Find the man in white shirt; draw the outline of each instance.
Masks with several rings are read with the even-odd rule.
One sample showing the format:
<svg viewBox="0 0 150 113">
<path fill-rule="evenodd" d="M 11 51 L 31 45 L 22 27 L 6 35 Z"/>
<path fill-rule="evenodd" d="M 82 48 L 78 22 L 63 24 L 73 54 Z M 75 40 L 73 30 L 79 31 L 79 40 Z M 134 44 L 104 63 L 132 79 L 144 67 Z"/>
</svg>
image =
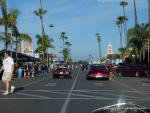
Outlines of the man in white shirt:
<svg viewBox="0 0 150 113">
<path fill-rule="evenodd" d="M 4 70 L 2 78 L 3 83 L 4 82 L 6 89 L 6 91 L 2 94 L 4 95 L 8 95 L 9 93 L 13 93 L 15 88 L 16 87 L 12 86 L 11 80 L 13 76 L 14 66 L 14 62 L 12 58 L 10 57 L 8 52 L 6 51 L 5 50 L 4 56 L 3 65 L 1 69 L 0 68 L 0 73 L 3 69 Z"/>
</svg>

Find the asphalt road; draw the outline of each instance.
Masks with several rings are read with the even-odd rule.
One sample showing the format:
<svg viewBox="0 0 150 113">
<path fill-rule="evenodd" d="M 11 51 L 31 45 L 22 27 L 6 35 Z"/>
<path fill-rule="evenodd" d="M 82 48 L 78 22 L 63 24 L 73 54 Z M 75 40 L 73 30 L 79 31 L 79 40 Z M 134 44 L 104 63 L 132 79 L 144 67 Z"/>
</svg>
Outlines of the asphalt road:
<svg viewBox="0 0 150 113">
<path fill-rule="evenodd" d="M 49 77 L 41 77 L 31 78 L 27 80 L 17 79 L 13 80 L 13 82 L 16 86 L 17 88 L 15 93 L 5 96 L 2 95 L 3 89 L 4 89 L 1 81 L 0 83 L 0 113 L 91 113 L 92 110 L 108 105 L 115 104 L 119 102 L 128 102 L 136 104 L 139 104 L 147 107 L 150 108 L 150 79 L 148 78 L 125 77 L 115 77 L 111 80 L 93 80 L 89 81 L 85 79 L 86 71 L 83 71 L 78 69 L 78 70 L 73 71 L 73 78 L 71 79 L 53 79 L 51 74 Z"/>
</svg>

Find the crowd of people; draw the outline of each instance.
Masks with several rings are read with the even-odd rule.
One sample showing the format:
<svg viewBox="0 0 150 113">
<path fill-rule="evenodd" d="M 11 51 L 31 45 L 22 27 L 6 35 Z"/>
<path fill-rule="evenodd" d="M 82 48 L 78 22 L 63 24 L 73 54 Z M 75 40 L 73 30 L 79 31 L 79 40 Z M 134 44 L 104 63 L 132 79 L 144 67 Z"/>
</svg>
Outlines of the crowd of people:
<svg viewBox="0 0 150 113">
<path fill-rule="evenodd" d="M 26 78 L 24 79 L 31 77 L 46 76 L 47 75 L 49 71 L 47 65 L 43 64 L 34 64 L 28 63 L 26 64 L 22 64 L 24 65 L 17 67 L 19 66 L 15 66 L 15 69 L 14 74 L 19 75 L 17 74 L 22 74 L 19 76 L 22 76 L 22 78 Z"/>
</svg>

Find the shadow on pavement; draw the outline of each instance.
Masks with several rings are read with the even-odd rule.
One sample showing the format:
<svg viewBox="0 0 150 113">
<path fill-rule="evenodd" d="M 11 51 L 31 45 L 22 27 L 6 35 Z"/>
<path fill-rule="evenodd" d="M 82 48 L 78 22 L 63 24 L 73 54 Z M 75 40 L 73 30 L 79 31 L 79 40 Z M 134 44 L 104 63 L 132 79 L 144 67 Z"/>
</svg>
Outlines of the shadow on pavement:
<svg viewBox="0 0 150 113">
<path fill-rule="evenodd" d="M 25 89 L 24 87 L 19 87 L 15 88 L 14 94 L 16 92 L 18 92 Z"/>
</svg>

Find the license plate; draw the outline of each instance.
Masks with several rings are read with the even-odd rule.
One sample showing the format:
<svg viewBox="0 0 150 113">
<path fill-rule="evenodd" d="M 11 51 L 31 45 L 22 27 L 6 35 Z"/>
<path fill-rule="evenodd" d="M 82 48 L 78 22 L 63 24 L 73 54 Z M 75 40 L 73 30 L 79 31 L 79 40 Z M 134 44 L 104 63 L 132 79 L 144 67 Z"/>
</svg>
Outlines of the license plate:
<svg viewBox="0 0 150 113">
<path fill-rule="evenodd" d="M 63 74 L 63 72 L 60 72 L 60 74 Z"/>
<path fill-rule="evenodd" d="M 96 76 L 96 78 L 101 78 L 103 76 Z"/>
</svg>

